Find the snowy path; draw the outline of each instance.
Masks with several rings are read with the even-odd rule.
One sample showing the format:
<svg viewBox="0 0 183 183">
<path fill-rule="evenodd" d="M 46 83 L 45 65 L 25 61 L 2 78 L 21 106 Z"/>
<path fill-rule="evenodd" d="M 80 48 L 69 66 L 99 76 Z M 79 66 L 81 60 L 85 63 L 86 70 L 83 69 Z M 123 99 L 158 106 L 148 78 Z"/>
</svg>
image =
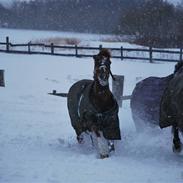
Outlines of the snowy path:
<svg viewBox="0 0 183 183">
<path fill-rule="evenodd" d="M 76 182 L 85 183 L 119 183 L 123 182 L 128 183 L 178 183 L 183 181 L 183 156 L 173 154 L 171 148 L 171 138 L 170 129 L 163 130 L 157 129 L 148 129 L 143 133 L 136 133 L 132 119 L 129 105 L 129 101 L 124 102 L 119 114 L 123 140 L 118 143 L 117 149 L 115 154 L 109 158 L 103 160 L 97 159 L 96 153 L 90 145 L 81 146 L 76 143 L 74 131 L 70 125 L 66 104 L 66 99 L 53 96 L 46 94 L 56 88 L 58 91 L 67 92 L 72 83 L 79 79 L 88 78 L 92 78 L 92 74 L 93 64 L 90 59 L 67 58 L 63 57 L 16 55 L 0 54 L 0 69 L 5 69 L 6 87 L 0 89 L 0 183 L 72 183 Z M 154 64 L 131 62 L 122 62 L 116 59 L 112 65 L 113 74 L 125 74 L 125 94 L 130 94 L 136 82 L 135 78 L 140 76 L 143 78 L 153 75 L 158 76 L 163 76 L 172 72 L 174 65 L 170 63 L 164 64 L 160 63 Z M 61 142 L 57 141 L 61 138 Z"/>
</svg>

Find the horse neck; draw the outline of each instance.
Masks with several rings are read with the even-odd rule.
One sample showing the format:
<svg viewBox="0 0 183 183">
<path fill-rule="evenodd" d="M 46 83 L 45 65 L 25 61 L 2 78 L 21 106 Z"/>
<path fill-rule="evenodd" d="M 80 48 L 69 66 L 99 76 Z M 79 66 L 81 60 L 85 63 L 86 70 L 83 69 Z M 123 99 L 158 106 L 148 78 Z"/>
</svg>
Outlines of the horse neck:
<svg viewBox="0 0 183 183">
<path fill-rule="evenodd" d="M 104 86 L 101 85 L 98 81 L 97 79 L 95 82 L 94 80 L 93 87 L 94 93 L 97 95 L 102 95 L 103 93 L 107 94 L 111 93 L 111 92 L 109 88 L 109 84 Z"/>
<path fill-rule="evenodd" d="M 91 100 L 92 100 L 95 107 L 101 112 L 107 111 L 108 110 L 112 108 L 114 104 L 114 101 L 112 93 L 110 90 L 109 85 L 104 86 L 100 85 L 98 81 L 94 81 L 91 94 Z"/>
</svg>

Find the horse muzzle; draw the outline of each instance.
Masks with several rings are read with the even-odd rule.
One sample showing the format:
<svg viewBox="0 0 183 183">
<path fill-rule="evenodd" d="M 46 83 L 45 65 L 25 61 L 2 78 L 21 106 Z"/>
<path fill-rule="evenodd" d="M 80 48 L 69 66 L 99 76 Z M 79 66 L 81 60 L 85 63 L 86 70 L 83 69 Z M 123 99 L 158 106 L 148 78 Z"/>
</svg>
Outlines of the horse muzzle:
<svg viewBox="0 0 183 183">
<path fill-rule="evenodd" d="M 107 77 L 101 77 L 103 78 L 99 77 L 98 78 L 99 84 L 103 86 L 107 86 L 109 83 L 109 82 Z"/>
</svg>

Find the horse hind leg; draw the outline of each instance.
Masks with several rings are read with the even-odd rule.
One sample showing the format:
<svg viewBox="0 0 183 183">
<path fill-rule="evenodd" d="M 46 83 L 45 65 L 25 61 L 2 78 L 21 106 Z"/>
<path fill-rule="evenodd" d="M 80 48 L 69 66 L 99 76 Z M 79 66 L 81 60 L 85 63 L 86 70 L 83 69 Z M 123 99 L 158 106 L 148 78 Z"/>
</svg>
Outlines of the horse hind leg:
<svg viewBox="0 0 183 183">
<path fill-rule="evenodd" d="M 173 151 L 173 152 L 178 153 L 180 153 L 182 150 L 182 144 L 179 137 L 179 128 L 178 130 L 177 126 L 173 126 L 172 128 L 173 136 L 173 149 L 172 147 Z"/>
</svg>

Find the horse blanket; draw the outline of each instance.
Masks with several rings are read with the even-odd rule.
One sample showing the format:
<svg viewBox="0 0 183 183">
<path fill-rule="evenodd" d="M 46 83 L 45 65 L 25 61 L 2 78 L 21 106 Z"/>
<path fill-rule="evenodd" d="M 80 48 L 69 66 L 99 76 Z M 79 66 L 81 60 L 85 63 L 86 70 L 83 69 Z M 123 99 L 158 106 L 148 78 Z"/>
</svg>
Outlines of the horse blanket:
<svg viewBox="0 0 183 183">
<path fill-rule="evenodd" d="M 121 139 L 120 132 L 119 123 L 118 112 L 119 108 L 117 103 L 115 99 L 115 105 L 109 110 L 101 113 L 96 109 L 90 100 L 90 96 L 91 88 L 93 84 L 93 80 L 81 80 L 72 85 L 68 93 L 68 98 L 67 102 L 69 114 L 71 119 L 71 123 L 77 134 L 78 135 L 85 131 L 90 130 L 92 125 L 95 125 L 102 131 L 105 138 L 111 140 L 117 140 Z"/>
<path fill-rule="evenodd" d="M 174 74 L 173 78 L 170 81 L 168 85 L 163 94 L 160 106 L 160 122 L 159 124 L 161 128 L 163 128 L 177 124 L 179 128 L 183 130 L 183 72 L 179 72 L 175 74 Z"/>
<path fill-rule="evenodd" d="M 172 75 L 170 75 L 166 77 L 149 77 L 137 83 L 132 93 L 131 101 L 130 106 L 131 104 L 132 116 L 134 121 L 136 125 L 139 126 L 136 123 L 143 122 L 144 124 L 148 123 L 150 124 L 159 125 L 160 109 L 161 98 L 162 98 L 164 91 L 172 77 Z"/>
</svg>

